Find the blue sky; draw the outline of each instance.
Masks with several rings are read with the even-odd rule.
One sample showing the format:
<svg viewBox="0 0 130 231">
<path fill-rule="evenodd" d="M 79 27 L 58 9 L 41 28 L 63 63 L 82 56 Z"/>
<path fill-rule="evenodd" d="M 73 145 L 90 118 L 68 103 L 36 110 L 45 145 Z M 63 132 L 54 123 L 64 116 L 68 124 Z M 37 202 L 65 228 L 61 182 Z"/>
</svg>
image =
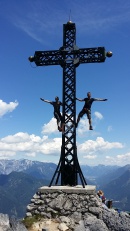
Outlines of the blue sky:
<svg viewBox="0 0 130 231">
<path fill-rule="evenodd" d="M 123 165 L 130 164 L 130 106 L 129 102 L 130 96 L 130 29 L 130 0 L 112 0 L 107 1 L 101 0 L 95 0 L 91 1 L 85 0 L 65 0 L 61 1 L 57 0 L 25 0 L 6 0 L 0 2 L 0 29 L 1 33 L 0 40 L 0 118 L 0 159 L 19 159 L 23 158 L 40 161 L 57 163 L 59 161 L 61 144 L 61 134 L 57 130 L 56 121 L 53 117 L 53 109 L 51 105 L 41 101 L 40 97 L 53 101 L 57 94 L 62 101 L 62 68 L 58 66 L 36 67 L 35 63 L 30 63 L 27 58 L 33 54 L 38 50 L 58 50 L 63 44 L 63 24 L 67 23 L 70 17 L 72 22 L 76 24 L 76 45 L 80 48 L 87 48 L 103 46 L 107 51 L 111 50 L 113 54 L 112 58 L 106 58 L 105 63 L 85 64 L 80 65 L 76 70 L 76 94 L 78 98 L 82 98 L 86 97 L 87 92 L 91 91 L 92 97 L 99 98 L 108 98 L 107 102 L 94 102 L 92 106 L 92 115 L 93 131 L 88 131 L 88 122 L 85 116 L 81 120 L 77 129 L 77 139 L 78 157 L 80 164 L 95 165 L 101 164 L 110 165 Z M 76 115 L 84 107 L 82 102 L 76 101 Z"/>
</svg>

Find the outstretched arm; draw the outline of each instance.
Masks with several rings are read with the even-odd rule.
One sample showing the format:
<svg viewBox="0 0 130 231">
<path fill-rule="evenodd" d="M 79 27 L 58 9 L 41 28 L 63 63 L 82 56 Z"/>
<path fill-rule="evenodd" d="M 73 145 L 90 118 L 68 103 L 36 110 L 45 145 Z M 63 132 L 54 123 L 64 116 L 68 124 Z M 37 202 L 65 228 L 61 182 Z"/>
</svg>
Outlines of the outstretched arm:
<svg viewBox="0 0 130 231">
<path fill-rule="evenodd" d="M 107 99 L 94 98 L 94 101 L 107 101 Z"/>
<path fill-rule="evenodd" d="M 51 101 L 47 100 L 42 99 L 44 98 L 39 98 L 43 101 L 49 103 L 51 103 Z"/>
<path fill-rule="evenodd" d="M 82 102 L 83 100 L 84 102 L 84 99 L 74 98 L 77 100 Z"/>
</svg>

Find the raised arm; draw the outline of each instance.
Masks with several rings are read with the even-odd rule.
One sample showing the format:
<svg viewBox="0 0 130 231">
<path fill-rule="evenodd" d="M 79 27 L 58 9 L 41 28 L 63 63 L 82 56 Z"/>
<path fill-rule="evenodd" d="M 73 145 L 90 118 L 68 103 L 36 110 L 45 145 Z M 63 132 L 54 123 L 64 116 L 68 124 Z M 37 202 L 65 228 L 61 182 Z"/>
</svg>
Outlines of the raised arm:
<svg viewBox="0 0 130 231">
<path fill-rule="evenodd" d="M 82 102 L 83 100 L 84 102 L 84 99 L 74 98 L 77 100 Z"/>
<path fill-rule="evenodd" d="M 43 98 L 40 98 L 41 100 L 47 103 L 51 103 L 52 102 L 48 100 L 44 100 Z"/>
</svg>

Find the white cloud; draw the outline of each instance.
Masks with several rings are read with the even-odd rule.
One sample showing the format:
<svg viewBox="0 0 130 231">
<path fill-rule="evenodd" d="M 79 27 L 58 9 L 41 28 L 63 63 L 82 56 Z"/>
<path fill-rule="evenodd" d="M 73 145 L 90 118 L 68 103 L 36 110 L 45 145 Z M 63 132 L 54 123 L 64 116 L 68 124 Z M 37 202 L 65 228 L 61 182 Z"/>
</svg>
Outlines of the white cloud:
<svg viewBox="0 0 130 231">
<path fill-rule="evenodd" d="M 130 160 L 130 153 L 125 153 L 127 154 L 117 155 L 117 158 L 121 160 L 125 160 L 129 158 Z"/>
<path fill-rule="evenodd" d="M 7 150 L 4 151 L 3 149 L 2 153 L 0 150 L 0 159 L 8 159 L 8 157 L 14 157 L 16 155 L 15 151 Z"/>
<path fill-rule="evenodd" d="M 97 155 L 85 155 L 87 156 L 83 156 L 83 158 L 90 159 L 96 159 L 97 157 Z"/>
<path fill-rule="evenodd" d="M 95 111 L 97 112 L 94 112 L 94 114 L 96 118 L 97 119 L 102 120 L 103 119 L 103 115 L 99 112 Z"/>
<path fill-rule="evenodd" d="M 19 132 L 19 133 L 14 134 L 16 135 L 10 135 L 6 137 L 1 139 L 2 142 L 11 143 L 19 143 L 30 142 L 30 141 L 35 143 L 39 143 L 41 140 L 42 139 L 38 136 L 34 135 L 35 134 L 29 135 L 28 133 Z M 46 137 L 43 137 L 44 140 Z"/>
<path fill-rule="evenodd" d="M 24 156 L 31 157 L 35 157 L 39 154 L 47 155 L 51 155 L 50 154 L 54 156 L 59 155 L 61 150 L 62 138 L 56 138 L 50 139 L 49 136 L 47 135 L 58 132 L 57 129 L 56 119 L 52 118 L 48 123 L 43 125 L 42 132 L 43 136 L 41 137 L 34 134 L 31 134 L 31 135 L 27 133 L 19 132 L 13 135 L 9 135 L 5 137 L 0 139 L 0 158 L 8 158 L 16 155 L 23 154 Z M 123 144 L 122 144 L 118 142 L 110 142 L 106 141 L 101 137 L 97 137 L 96 140 L 88 140 L 82 143 L 78 144 L 77 145 L 78 151 L 79 152 L 81 157 L 84 153 L 85 155 L 82 157 L 85 158 L 89 160 L 92 160 L 97 159 L 98 154 L 103 154 L 110 150 L 115 149 L 119 149 L 123 148 Z M 78 129 L 78 134 L 82 134 L 88 130 L 88 122 L 87 118 L 85 118 L 80 120 L 80 125 Z M 129 157 L 129 154 L 125 155 L 123 155 L 117 156 L 118 160 L 125 159 L 123 158 Z M 107 161 L 109 160 L 108 159 L 112 162 L 116 161 L 107 155 L 106 160 Z"/>
<path fill-rule="evenodd" d="M 120 165 L 128 165 L 126 164 L 130 163 L 130 152 L 129 152 L 125 154 L 119 154 L 113 157 L 111 156 L 106 156 L 106 163 L 110 162 L 108 163 L 114 165 L 112 164 Z"/>
<path fill-rule="evenodd" d="M 33 157 L 40 153 L 41 154 L 50 154 L 57 155 L 60 153 L 61 147 L 61 138 L 59 138 L 49 139 L 48 136 L 46 136 L 40 137 L 33 134 L 29 135 L 28 133 L 19 132 L 19 133 L 5 137 L 1 139 L 0 140 L 0 157 L 10 157 L 20 153 L 22 153 L 27 156 L 33 156 Z"/>
<path fill-rule="evenodd" d="M 60 155 L 62 140 L 61 138 L 55 138 L 51 139 L 47 136 L 44 135 L 43 137 L 37 136 L 33 134 L 30 135 L 27 133 L 20 132 L 13 135 L 10 135 L 0 139 L 0 159 L 8 159 L 12 157 L 21 155 L 29 157 L 35 157 L 39 154 L 47 155 L 51 155 L 55 156 Z M 111 142 L 106 141 L 101 137 L 97 137 L 96 141 L 92 140 L 88 140 L 81 144 L 77 145 L 78 150 L 78 154 L 79 152 L 81 157 L 84 153 L 85 155 L 82 157 L 89 160 L 96 160 L 99 155 L 100 154 L 104 154 L 104 152 L 114 149 L 119 149 L 124 148 L 122 144 L 118 142 Z M 106 164 L 109 160 L 109 164 L 117 163 L 122 162 L 123 164 L 123 161 L 130 160 L 130 153 L 128 153 L 124 155 L 117 155 L 116 158 L 110 157 L 111 156 L 106 156 Z M 117 159 L 119 161 L 116 163 Z"/>
<path fill-rule="evenodd" d="M 7 103 L 1 100 L 0 101 L 0 117 L 4 116 L 6 114 L 11 112 L 16 109 L 16 108 L 19 104 L 15 99 L 15 102 L 13 102 Z"/>
<path fill-rule="evenodd" d="M 78 125 L 77 132 L 78 136 L 81 136 L 89 130 L 88 120 L 87 117 L 85 117 L 81 119 Z"/>
<path fill-rule="evenodd" d="M 35 157 L 36 155 L 36 153 L 34 152 L 29 152 L 31 153 L 27 153 L 26 156 L 29 157 Z"/>
<path fill-rule="evenodd" d="M 49 123 L 43 125 L 42 130 L 42 134 L 48 134 L 57 132 L 57 123 L 55 118 L 52 118 L 49 122 Z"/>
<path fill-rule="evenodd" d="M 61 138 L 55 138 L 51 140 L 47 140 L 47 141 L 42 143 L 39 147 L 39 150 L 37 150 L 41 153 L 46 154 L 53 154 L 55 155 L 59 154 L 59 153 L 61 149 Z"/>
<path fill-rule="evenodd" d="M 79 124 L 78 123 L 77 134 L 79 136 L 83 136 L 85 134 L 86 136 L 86 134 L 89 130 L 89 125 L 88 120 L 86 114 L 82 119 L 81 117 Z M 94 112 L 94 114 L 95 118 L 93 119 L 92 120 L 92 121 L 94 125 L 93 127 L 95 127 L 98 121 L 103 119 L 103 115 L 99 112 Z"/>
<path fill-rule="evenodd" d="M 111 143 L 107 141 L 103 141 L 105 140 L 101 137 L 97 137 L 96 141 L 90 140 L 88 140 L 83 143 L 78 145 L 79 152 L 82 153 L 86 153 L 86 152 L 90 155 L 97 152 L 101 152 L 108 151 L 108 150 L 118 148 L 116 149 L 121 148 L 123 148 L 123 145 L 121 143 L 117 142 L 111 142 Z"/>
</svg>

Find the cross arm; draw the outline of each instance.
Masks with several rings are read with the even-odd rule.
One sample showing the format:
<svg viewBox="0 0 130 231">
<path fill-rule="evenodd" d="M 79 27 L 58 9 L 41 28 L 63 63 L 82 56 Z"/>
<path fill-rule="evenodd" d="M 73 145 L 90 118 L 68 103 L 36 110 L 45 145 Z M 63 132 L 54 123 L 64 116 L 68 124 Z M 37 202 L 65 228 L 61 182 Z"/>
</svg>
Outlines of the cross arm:
<svg viewBox="0 0 130 231">
<path fill-rule="evenodd" d="M 105 56 L 110 57 L 112 56 L 112 52 L 106 52 L 104 47 L 86 48 L 84 48 L 80 49 L 76 46 L 75 45 L 73 49 L 68 49 L 68 50 L 63 47 L 62 46 L 59 50 L 45 51 L 36 51 L 33 58 L 31 55 L 29 58 L 30 63 L 31 62 L 36 62 L 34 63 L 38 66 L 58 65 L 59 65 L 63 66 L 65 62 L 72 61 L 75 66 L 78 66 L 79 64 L 86 63 L 95 63 L 104 62 L 106 58 L 107 57 Z"/>
<path fill-rule="evenodd" d="M 35 51 L 35 53 L 33 57 L 31 56 L 29 57 L 29 61 L 31 62 L 35 62 L 36 65 L 39 66 L 57 65 L 60 65 L 63 58 L 63 57 L 60 50 L 54 50 L 50 51 Z"/>
<path fill-rule="evenodd" d="M 97 47 L 93 48 L 87 48 L 79 49 L 79 50 L 75 52 L 75 56 L 76 54 L 75 58 L 79 59 L 79 64 L 84 63 L 89 63 L 104 62 L 106 58 L 107 54 L 104 47 Z"/>
</svg>

